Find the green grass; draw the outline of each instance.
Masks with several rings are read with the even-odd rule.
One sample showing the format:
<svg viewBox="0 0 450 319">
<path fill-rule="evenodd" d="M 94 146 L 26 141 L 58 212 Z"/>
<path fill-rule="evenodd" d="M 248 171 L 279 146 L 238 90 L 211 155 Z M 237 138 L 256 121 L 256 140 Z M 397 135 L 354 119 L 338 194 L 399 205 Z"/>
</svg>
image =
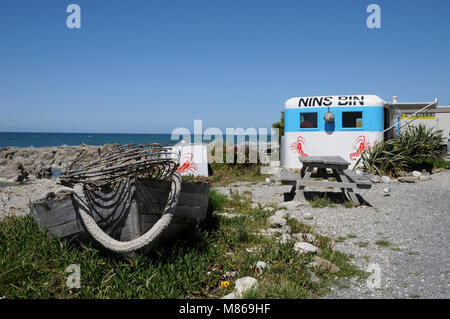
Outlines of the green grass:
<svg viewBox="0 0 450 319">
<path fill-rule="evenodd" d="M 379 240 L 374 243 L 377 245 L 383 247 L 388 247 L 392 244 L 389 241 L 385 240 Z"/>
<path fill-rule="evenodd" d="M 336 207 L 336 205 L 330 198 L 326 197 L 321 197 L 315 196 L 310 202 L 311 206 L 315 208 L 334 207 Z"/>
<path fill-rule="evenodd" d="M 259 164 L 250 164 L 246 163 L 240 164 L 215 163 L 211 163 L 212 173 L 211 179 L 213 186 L 222 186 L 233 183 L 238 182 L 260 182 L 265 181 L 267 175 L 263 175 L 260 173 L 261 165 Z"/>
<path fill-rule="evenodd" d="M 368 246 L 369 243 L 367 242 L 359 242 L 355 244 L 359 245 L 358 246 L 363 248 Z"/>
<path fill-rule="evenodd" d="M 251 201 L 247 201 L 251 194 L 230 193 L 229 198 L 211 191 L 211 208 L 223 210 L 234 208 L 235 212 L 244 216 L 230 219 L 220 216 L 211 216 L 199 224 L 191 231 L 178 237 L 176 241 L 167 244 L 147 256 L 139 255 L 124 257 L 93 248 L 95 245 L 81 243 L 75 240 L 48 239 L 31 217 L 7 217 L 0 224 L 0 242 L 7 243 L 0 246 L 0 293 L 7 298 L 219 298 L 233 291 L 236 279 L 246 276 L 257 277 L 260 288 L 248 293 L 248 298 L 307 298 L 326 293 L 330 282 L 339 277 L 354 277 L 365 278 L 367 274 L 349 263 L 352 256 L 333 250 L 331 239 L 315 234 L 318 240 L 317 246 L 322 250 L 320 256 L 335 263 L 341 270 L 336 274 L 314 271 L 322 280 L 318 283 L 311 282 L 307 265 L 312 259 L 312 255 L 299 255 L 293 250 L 294 240 L 283 244 L 260 235 L 259 230 L 263 228 L 267 217 L 273 214 L 260 209 L 251 209 Z M 65 270 L 71 264 L 79 264 L 81 271 L 81 289 L 69 289 L 66 284 L 68 274 Z M 311 227 L 290 218 L 288 223 L 294 232 L 314 232 Z M 222 288 L 220 284 L 226 272 L 237 271 L 238 275 L 231 279 L 229 288 Z M 260 259 L 269 264 L 262 275 L 255 273 L 255 265 Z M 247 253 L 245 248 L 258 247 L 254 253 Z"/>
<path fill-rule="evenodd" d="M 357 205 L 349 201 L 345 201 L 343 204 L 344 207 L 349 209 L 350 208 L 356 207 Z"/>
<path fill-rule="evenodd" d="M 209 204 L 209 210 L 212 211 L 223 211 L 223 210 L 225 206 L 228 201 L 228 197 L 226 195 L 219 193 L 214 189 L 210 189 Z"/>
</svg>

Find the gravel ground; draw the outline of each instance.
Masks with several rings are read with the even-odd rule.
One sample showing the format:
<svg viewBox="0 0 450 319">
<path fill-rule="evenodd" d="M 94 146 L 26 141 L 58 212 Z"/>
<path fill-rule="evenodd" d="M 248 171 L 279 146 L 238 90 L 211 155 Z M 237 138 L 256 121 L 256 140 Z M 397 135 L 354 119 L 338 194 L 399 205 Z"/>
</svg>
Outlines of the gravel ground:
<svg viewBox="0 0 450 319">
<path fill-rule="evenodd" d="M 287 206 L 291 216 L 305 223 L 314 224 L 318 233 L 334 238 L 336 249 L 355 256 L 353 263 L 365 270 L 371 265 L 378 265 L 380 270 L 380 286 L 376 288 L 369 288 L 366 283 L 354 280 L 344 281 L 340 287 L 334 286 L 326 298 L 450 298 L 450 249 L 449 245 L 450 213 L 450 171 L 432 174 L 432 180 L 419 182 L 414 184 L 393 182 L 389 184 L 392 189 L 391 196 L 385 197 L 383 193 L 384 184 L 373 184 L 372 189 L 356 191 L 370 206 L 365 205 L 348 209 L 342 206 L 321 208 L 313 208 L 307 203 L 297 205 L 292 202 L 284 202 L 283 193 L 290 191 L 290 186 L 284 186 L 277 182 L 268 184 L 262 183 L 243 183 L 217 188 L 218 191 L 228 194 L 230 189 L 241 191 L 248 190 L 252 192 L 254 201 L 263 205 Z M 56 180 L 33 180 L 29 185 L 0 187 L 0 220 L 8 214 L 21 215 L 29 213 L 28 202 L 40 198 L 49 192 L 60 188 Z M 302 220 L 305 212 L 312 213 L 314 220 Z M 383 239 L 389 246 L 380 246 L 375 243 Z"/>
<path fill-rule="evenodd" d="M 364 205 L 349 209 L 342 206 L 321 208 L 313 208 L 308 204 L 304 203 L 296 207 L 293 202 L 284 204 L 283 193 L 290 191 L 290 186 L 283 186 L 279 182 L 268 184 L 261 183 L 257 184 L 243 183 L 217 188 L 221 193 L 229 193 L 229 189 L 243 191 L 248 190 L 252 192 L 254 201 L 263 205 L 275 204 L 288 207 L 291 216 L 306 223 L 315 224 L 317 232 L 335 239 L 335 246 L 337 250 L 354 255 L 352 262 L 364 270 L 379 268 L 379 285 L 370 289 L 365 281 L 348 280 L 337 286 L 333 286 L 326 298 L 450 298 L 450 253 L 449 240 L 450 218 L 450 171 L 431 175 L 432 180 L 409 183 L 401 183 L 394 181 L 389 184 L 392 190 L 390 196 L 384 196 L 383 189 L 387 184 L 374 184 L 370 190 L 356 190 L 370 206 Z M 306 212 L 312 213 L 313 221 L 303 220 L 302 216 Z M 385 245 L 376 244 L 377 241 L 384 241 Z"/>
</svg>

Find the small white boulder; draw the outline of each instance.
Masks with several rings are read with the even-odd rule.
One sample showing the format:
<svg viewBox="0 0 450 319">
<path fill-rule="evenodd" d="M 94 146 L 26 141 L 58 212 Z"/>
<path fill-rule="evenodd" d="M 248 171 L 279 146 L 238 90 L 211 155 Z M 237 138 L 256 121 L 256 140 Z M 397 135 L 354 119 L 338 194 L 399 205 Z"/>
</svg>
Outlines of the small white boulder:
<svg viewBox="0 0 450 319">
<path fill-rule="evenodd" d="M 288 213 L 286 210 L 278 210 L 280 211 L 276 211 L 275 214 L 275 215 L 280 217 L 285 218 L 287 217 Z"/>
<path fill-rule="evenodd" d="M 257 268 L 259 273 L 262 274 L 264 270 L 267 266 L 267 263 L 266 263 L 262 261 L 258 261 L 256 265 L 256 269 Z"/>
<path fill-rule="evenodd" d="M 386 184 L 388 184 L 392 181 L 391 180 L 388 176 L 382 176 L 381 179 L 382 182 Z"/>
<path fill-rule="evenodd" d="M 294 250 L 301 254 L 313 253 L 317 253 L 318 249 L 317 247 L 309 243 L 305 242 L 296 242 L 294 246 Z"/>
<path fill-rule="evenodd" d="M 286 225 L 287 222 L 286 219 L 283 218 L 279 216 L 275 215 L 272 216 L 271 216 L 267 219 L 268 225 L 272 228 L 280 228 Z"/>
<path fill-rule="evenodd" d="M 414 177 L 420 178 L 422 175 L 422 173 L 418 171 L 413 171 L 412 174 Z"/>
<path fill-rule="evenodd" d="M 247 277 L 240 278 L 236 280 L 235 285 L 234 293 L 237 298 L 242 298 L 242 295 L 246 292 L 251 289 L 256 289 L 258 286 L 258 280 L 252 277 L 246 276 Z"/>
</svg>

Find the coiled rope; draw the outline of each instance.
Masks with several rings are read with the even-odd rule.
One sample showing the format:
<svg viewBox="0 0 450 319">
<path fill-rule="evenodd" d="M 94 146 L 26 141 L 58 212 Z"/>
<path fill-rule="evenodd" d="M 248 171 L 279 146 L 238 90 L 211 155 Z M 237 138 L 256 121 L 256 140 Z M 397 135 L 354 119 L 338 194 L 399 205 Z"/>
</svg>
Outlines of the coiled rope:
<svg viewBox="0 0 450 319">
<path fill-rule="evenodd" d="M 133 240 L 124 242 L 116 240 L 104 232 L 97 224 L 93 217 L 86 212 L 90 210 L 84 199 L 84 187 L 81 183 L 74 186 L 74 195 L 78 201 L 82 203 L 83 207 L 79 210 L 80 215 L 87 230 L 92 236 L 97 241 L 106 248 L 116 252 L 122 253 L 134 251 L 142 248 L 148 245 L 156 239 L 170 225 L 179 197 L 181 186 L 181 175 L 175 172 L 172 176 L 171 188 L 167 203 L 161 217 L 153 226 L 153 227 L 144 234 Z"/>
</svg>

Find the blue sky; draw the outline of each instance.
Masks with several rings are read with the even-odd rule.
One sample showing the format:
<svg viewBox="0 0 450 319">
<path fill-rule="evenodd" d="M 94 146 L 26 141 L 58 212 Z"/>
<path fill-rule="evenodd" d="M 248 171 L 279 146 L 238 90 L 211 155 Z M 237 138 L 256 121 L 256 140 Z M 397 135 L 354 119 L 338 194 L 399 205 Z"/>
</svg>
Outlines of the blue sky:
<svg viewBox="0 0 450 319">
<path fill-rule="evenodd" d="M 189 0 L 128 1 L 72 0 L 37 1 L 2 0 L 0 4 L 0 131 L 51 132 L 90 132 L 169 133 L 176 127 L 193 128 L 193 119 L 203 119 L 203 127 L 268 127 L 278 119 L 285 100 L 295 96 L 353 94 L 375 94 L 386 100 L 399 95 L 399 101 L 430 101 L 438 96 L 440 105 L 450 105 L 450 1 L 359 1 L 355 0 L 335 1 Z M 66 8 L 71 2 L 81 6 L 81 29 L 67 29 L 66 24 Z M 368 29 L 366 8 L 371 2 L 381 6 L 381 29 Z"/>
</svg>

